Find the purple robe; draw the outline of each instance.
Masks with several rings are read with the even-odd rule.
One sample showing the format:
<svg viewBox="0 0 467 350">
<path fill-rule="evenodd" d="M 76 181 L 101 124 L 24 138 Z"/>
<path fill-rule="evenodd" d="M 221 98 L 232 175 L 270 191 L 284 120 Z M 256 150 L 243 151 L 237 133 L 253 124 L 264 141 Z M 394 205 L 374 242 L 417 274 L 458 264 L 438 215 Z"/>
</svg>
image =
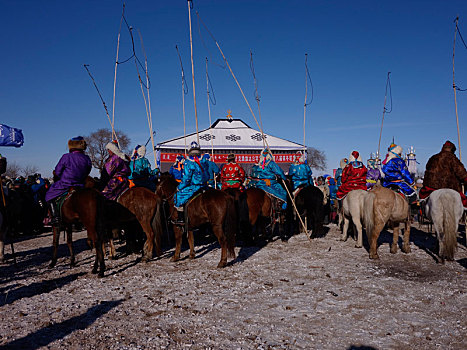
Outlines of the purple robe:
<svg viewBox="0 0 467 350">
<path fill-rule="evenodd" d="M 128 178 L 131 173 L 128 163 L 113 153 L 107 160 L 105 164 L 105 169 L 108 174 L 110 179 L 105 187 L 101 193 L 108 199 L 112 200 L 116 200 L 120 195 L 124 191 L 129 188 L 129 182 Z"/>
<path fill-rule="evenodd" d="M 91 160 L 88 155 L 85 154 L 81 151 L 76 150 L 63 155 L 54 169 L 55 175 L 59 180 L 53 183 L 47 192 L 45 196 L 46 201 L 50 201 L 67 192 L 69 188 L 73 186 L 78 187 L 83 187 L 86 178 L 90 173 L 92 166 Z"/>
<path fill-rule="evenodd" d="M 366 182 L 366 186 L 368 190 L 374 187 L 379 179 L 381 178 L 381 174 L 379 170 L 380 169 L 369 168 L 367 173 Z"/>
</svg>

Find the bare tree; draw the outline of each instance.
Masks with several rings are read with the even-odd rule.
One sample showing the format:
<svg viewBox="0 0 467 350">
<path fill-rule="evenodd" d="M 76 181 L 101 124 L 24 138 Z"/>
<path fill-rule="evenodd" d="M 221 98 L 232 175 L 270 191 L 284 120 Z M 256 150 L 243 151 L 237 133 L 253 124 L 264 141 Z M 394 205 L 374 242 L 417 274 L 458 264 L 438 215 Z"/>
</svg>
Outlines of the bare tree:
<svg viewBox="0 0 467 350">
<path fill-rule="evenodd" d="M 100 171 L 104 166 L 108 153 L 105 147 L 108 142 L 112 141 L 112 133 L 110 129 L 101 128 L 87 136 L 84 137 L 87 143 L 87 152 L 92 161 L 92 165 Z M 128 147 L 130 143 L 130 139 L 127 135 L 120 131 L 116 130 L 116 132 L 120 146 L 124 152 L 128 153 Z"/>
<path fill-rule="evenodd" d="M 307 150 L 307 161 L 310 168 L 324 171 L 326 168 L 326 156 L 324 152 L 320 150 L 313 147 L 308 147 Z"/>
<path fill-rule="evenodd" d="M 33 174 L 37 173 L 39 168 L 37 166 L 33 165 L 27 165 L 21 168 L 21 172 L 24 177 L 26 177 Z"/>
<path fill-rule="evenodd" d="M 7 161 L 7 167 L 6 171 L 4 175 L 7 176 L 11 178 L 15 178 L 21 175 L 22 171 L 22 170 L 19 164 L 14 161 Z"/>
</svg>

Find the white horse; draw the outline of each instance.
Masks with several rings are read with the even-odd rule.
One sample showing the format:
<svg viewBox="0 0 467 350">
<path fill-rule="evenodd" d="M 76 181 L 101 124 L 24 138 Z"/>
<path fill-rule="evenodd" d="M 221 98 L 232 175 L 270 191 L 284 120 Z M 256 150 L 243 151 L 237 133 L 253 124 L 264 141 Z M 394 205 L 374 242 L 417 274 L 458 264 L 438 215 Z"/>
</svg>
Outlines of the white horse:
<svg viewBox="0 0 467 350">
<path fill-rule="evenodd" d="M 367 191 L 359 189 L 360 190 L 354 190 L 348 193 L 346 197 L 343 199 L 342 218 L 344 220 L 344 224 L 340 241 L 347 241 L 347 235 L 350 219 L 351 219 L 357 230 L 357 241 L 355 247 L 360 248 L 362 247 L 362 226 L 363 216 L 364 200 L 368 193 Z"/>
<path fill-rule="evenodd" d="M 458 225 L 464 211 L 460 195 L 455 190 L 449 189 L 440 189 L 432 192 L 426 201 L 425 211 L 427 218 L 432 221 L 436 231 L 439 244 L 439 257 L 444 264 L 444 259 L 453 260 L 457 245 L 457 237 Z"/>
</svg>

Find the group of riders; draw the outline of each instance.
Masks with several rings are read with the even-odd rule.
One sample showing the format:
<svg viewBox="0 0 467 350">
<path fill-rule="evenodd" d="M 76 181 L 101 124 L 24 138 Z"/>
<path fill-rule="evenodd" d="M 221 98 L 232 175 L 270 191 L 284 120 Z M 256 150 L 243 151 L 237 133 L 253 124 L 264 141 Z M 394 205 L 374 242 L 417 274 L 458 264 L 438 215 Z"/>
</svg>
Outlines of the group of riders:
<svg viewBox="0 0 467 350">
<path fill-rule="evenodd" d="M 377 184 L 396 190 L 405 196 L 411 205 L 425 199 L 436 189 L 449 188 L 455 190 L 460 194 L 463 204 L 467 209 L 467 199 L 462 190 L 462 183 L 467 183 L 467 171 L 455 154 L 456 148 L 452 142 L 446 141 L 442 148 L 441 152 L 431 157 L 427 164 L 422 188 L 416 191 L 414 179 L 410 173 L 402 156 L 402 147 L 394 144 L 389 145 L 387 154 L 380 167 L 373 159 L 364 165 L 358 152 L 354 151 L 341 161 L 334 177 L 314 179 L 304 152 L 298 152 L 288 171 L 290 190 L 286 184 L 287 178 L 283 170 L 277 165 L 271 152 L 267 147 L 261 152 L 258 163 L 253 165 L 248 177 L 240 164 L 236 163 L 234 153 L 228 154 L 227 163 L 220 169 L 212 160 L 208 153 L 203 154 L 198 144 L 193 141 L 186 156 L 178 155 L 169 172 L 179 184 L 174 197 L 174 205 L 179 214 L 174 224 L 184 224 L 184 207 L 193 195 L 208 186 L 224 190 L 232 188 L 242 191 L 250 187 L 262 189 L 276 199 L 281 211 L 286 209 L 288 196 L 292 196 L 302 188 L 308 186 L 315 186 L 322 190 L 324 197 L 323 204 L 338 207 L 340 203 L 351 190 L 370 190 Z M 63 155 L 53 171 L 54 181 L 51 185 L 47 183 L 39 176 L 29 179 L 31 192 L 45 209 L 44 200 L 48 205 L 52 225 L 58 225 L 60 221 L 59 209 L 60 201 L 71 188 L 83 187 L 92 167 L 91 159 L 85 152 L 87 145 L 83 137 L 75 137 L 68 141 L 69 152 Z M 137 145 L 129 158 L 113 140 L 106 145 L 108 156 L 101 172 L 102 195 L 109 200 L 117 200 L 122 193 L 133 186 L 146 187 L 152 191 L 156 191 L 156 180 L 159 175 L 159 168 L 151 169 L 151 165 L 145 156 L 146 150 L 145 146 Z"/>
</svg>

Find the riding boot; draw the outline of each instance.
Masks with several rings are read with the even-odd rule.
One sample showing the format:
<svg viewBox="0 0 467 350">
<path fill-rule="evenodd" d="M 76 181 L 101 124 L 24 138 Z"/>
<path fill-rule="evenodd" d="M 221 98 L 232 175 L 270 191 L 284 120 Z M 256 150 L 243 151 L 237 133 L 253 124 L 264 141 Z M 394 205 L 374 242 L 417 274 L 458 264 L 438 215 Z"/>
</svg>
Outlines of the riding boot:
<svg viewBox="0 0 467 350">
<path fill-rule="evenodd" d="M 48 202 L 48 203 L 51 216 L 51 220 L 50 224 L 53 226 L 59 226 L 60 224 L 60 216 L 57 204 L 54 199 Z"/>
<path fill-rule="evenodd" d="M 173 222 L 174 224 L 179 225 L 184 225 L 185 223 L 184 212 L 183 208 L 182 210 L 178 210 L 177 208 L 177 213 L 178 215 L 177 220 Z"/>
</svg>

